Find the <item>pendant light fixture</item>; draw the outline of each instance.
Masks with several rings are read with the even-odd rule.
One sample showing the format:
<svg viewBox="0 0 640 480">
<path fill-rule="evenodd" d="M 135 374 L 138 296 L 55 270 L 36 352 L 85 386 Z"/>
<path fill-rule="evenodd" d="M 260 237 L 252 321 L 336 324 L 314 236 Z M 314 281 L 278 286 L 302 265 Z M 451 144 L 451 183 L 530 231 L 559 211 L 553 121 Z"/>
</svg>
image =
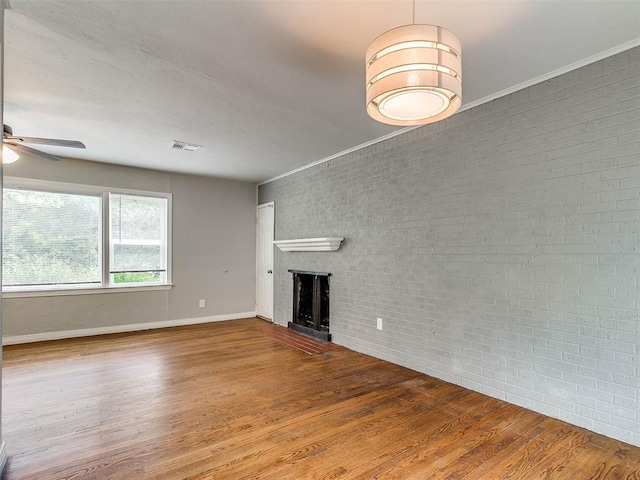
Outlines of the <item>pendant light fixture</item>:
<svg viewBox="0 0 640 480">
<path fill-rule="evenodd" d="M 413 24 L 397 27 L 382 34 L 371 43 L 366 53 L 366 92 L 367 112 L 373 119 L 386 124 L 404 126 L 428 124 L 444 119 L 454 114 L 460 108 L 462 89 L 461 66 L 461 47 L 459 39 L 452 32 L 440 26 L 415 24 L 415 0 L 413 0 Z"/>
</svg>

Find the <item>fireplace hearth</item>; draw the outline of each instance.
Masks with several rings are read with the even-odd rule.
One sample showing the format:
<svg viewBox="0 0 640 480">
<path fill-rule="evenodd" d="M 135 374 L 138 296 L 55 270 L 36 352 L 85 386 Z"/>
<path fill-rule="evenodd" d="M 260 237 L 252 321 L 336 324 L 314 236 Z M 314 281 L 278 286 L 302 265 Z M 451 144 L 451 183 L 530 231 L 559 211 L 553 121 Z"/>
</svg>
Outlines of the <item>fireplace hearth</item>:
<svg viewBox="0 0 640 480">
<path fill-rule="evenodd" d="M 325 341 L 330 341 L 329 324 L 329 279 L 330 273 L 322 272 L 314 272 L 295 270 L 289 270 L 293 276 L 293 319 L 287 326 L 291 329 Z"/>
</svg>

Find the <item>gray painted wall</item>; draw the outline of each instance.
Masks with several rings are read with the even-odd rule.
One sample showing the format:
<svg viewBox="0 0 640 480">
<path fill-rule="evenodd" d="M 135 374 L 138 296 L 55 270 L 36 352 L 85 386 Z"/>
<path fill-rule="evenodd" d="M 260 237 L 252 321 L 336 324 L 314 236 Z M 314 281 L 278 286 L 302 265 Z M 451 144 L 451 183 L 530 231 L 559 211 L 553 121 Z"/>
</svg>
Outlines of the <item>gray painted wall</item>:
<svg viewBox="0 0 640 480">
<path fill-rule="evenodd" d="M 5 167 L 5 176 L 19 177 L 173 193 L 173 290 L 48 297 L 12 298 L 3 300 L 4 327 L 3 335 L 10 336 L 195 318 L 251 312 L 255 310 L 255 184 L 163 172 L 68 159 L 56 164 L 26 157 Z M 206 308 L 198 308 L 198 299 L 206 299 Z"/>
<path fill-rule="evenodd" d="M 638 235 L 640 228 L 640 48 L 636 48 L 458 114 L 448 120 L 416 130 L 259 187 L 259 202 L 276 201 L 276 239 L 330 236 L 347 237 L 339 252 L 285 253 L 275 250 L 275 322 L 285 325 L 292 315 L 290 268 L 331 272 L 331 326 L 334 342 L 640 446 L 640 297 Z M 384 318 L 384 330 L 376 331 L 376 317 Z"/>
</svg>

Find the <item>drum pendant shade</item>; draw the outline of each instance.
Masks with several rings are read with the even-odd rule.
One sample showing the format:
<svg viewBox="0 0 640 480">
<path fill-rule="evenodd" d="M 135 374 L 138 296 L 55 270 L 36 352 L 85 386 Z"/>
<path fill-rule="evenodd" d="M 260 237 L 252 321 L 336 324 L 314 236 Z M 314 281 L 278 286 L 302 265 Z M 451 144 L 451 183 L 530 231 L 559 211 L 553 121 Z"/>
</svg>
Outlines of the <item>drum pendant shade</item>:
<svg viewBox="0 0 640 480">
<path fill-rule="evenodd" d="M 461 104 L 462 85 L 461 70 L 461 48 L 459 40 L 453 33 L 442 27 L 430 25 L 419 25 L 413 24 L 395 28 L 382 34 L 371 43 L 366 53 L 366 92 L 367 112 L 374 119 L 386 124 L 403 126 L 427 124 L 441 120 L 450 116 L 458 110 Z"/>
</svg>

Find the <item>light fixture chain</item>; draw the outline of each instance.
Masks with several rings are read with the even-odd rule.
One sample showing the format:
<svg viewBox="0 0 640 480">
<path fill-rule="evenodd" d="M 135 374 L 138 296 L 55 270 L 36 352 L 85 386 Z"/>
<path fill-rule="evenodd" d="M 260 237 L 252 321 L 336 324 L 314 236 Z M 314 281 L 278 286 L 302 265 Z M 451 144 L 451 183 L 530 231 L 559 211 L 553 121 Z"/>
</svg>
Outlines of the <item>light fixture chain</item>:
<svg viewBox="0 0 640 480">
<path fill-rule="evenodd" d="M 413 25 L 415 25 L 416 21 L 415 22 L 416 14 L 416 0 L 413 0 Z"/>
</svg>

